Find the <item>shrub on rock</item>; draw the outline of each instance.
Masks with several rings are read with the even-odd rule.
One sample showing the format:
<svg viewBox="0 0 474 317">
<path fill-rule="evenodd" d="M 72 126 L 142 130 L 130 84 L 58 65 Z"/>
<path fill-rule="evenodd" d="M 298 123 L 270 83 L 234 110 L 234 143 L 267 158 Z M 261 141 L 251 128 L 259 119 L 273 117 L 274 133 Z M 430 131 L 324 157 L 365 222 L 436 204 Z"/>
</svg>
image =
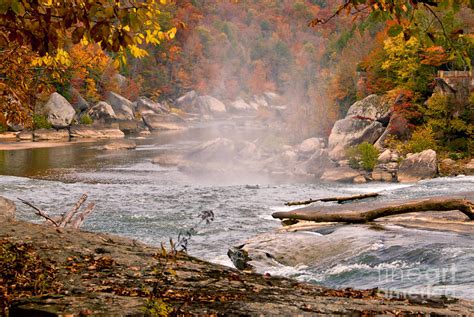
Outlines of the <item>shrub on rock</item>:
<svg viewBox="0 0 474 317">
<path fill-rule="evenodd" d="M 379 152 L 374 145 L 367 142 L 363 142 L 363 143 L 351 148 L 347 151 L 347 155 L 349 158 L 349 163 L 351 167 L 356 168 L 362 168 L 367 171 L 372 171 L 376 165 L 378 160 Z"/>
</svg>

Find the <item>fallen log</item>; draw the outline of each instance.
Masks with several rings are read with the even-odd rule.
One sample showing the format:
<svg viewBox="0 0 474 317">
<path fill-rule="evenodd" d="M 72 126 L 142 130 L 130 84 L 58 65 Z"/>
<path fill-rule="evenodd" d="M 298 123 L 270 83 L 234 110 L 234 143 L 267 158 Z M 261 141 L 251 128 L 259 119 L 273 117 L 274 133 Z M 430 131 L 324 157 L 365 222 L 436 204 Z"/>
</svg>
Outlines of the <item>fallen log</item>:
<svg viewBox="0 0 474 317">
<path fill-rule="evenodd" d="M 360 200 L 362 199 L 376 197 L 380 195 L 377 193 L 368 193 L 366 194 L 362 194 L 350 196 L 334 197 L 315 199 L 311 199 L 304 201 L 302 201 L 286 202 L 285 205 L 288 206 L 307 205 L 316 202 L 333 202 L 341 203 L 349 201 Z"/>
<path fill-rule="evenodd" d="M 370 222 L 382 217 L 397 215 L 416 212 L 439 211 L 449 211 L 458 210 L 467 216 L 471 221 L 474 220 L 474 203 L 466 199 L 460 198 L 431 198 L 427 199 L 417 200 L 403 203 L 395 202 L 384 204 L 372 210 L 370 204 L 358 204 L 338 206 L 320 206 L 313 208 L 304 208 L 287 212 L 277 212 L 272 214 L 273 217 L 279 219 L 287 219 L 302 220 L 319 222 L 365 223 Z M 359 211 L 364 209 L 368 211 L 361 211 Z"/>
</svg>

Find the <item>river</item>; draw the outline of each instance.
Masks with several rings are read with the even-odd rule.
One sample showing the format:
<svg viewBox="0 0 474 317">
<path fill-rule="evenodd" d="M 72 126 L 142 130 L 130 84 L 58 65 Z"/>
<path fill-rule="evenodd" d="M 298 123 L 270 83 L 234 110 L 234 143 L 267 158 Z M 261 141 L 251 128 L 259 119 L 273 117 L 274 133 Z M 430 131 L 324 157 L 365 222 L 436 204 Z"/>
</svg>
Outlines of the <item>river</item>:
<svg viewBox="0 0 474 317">
<path fill-rule="evenodd" d="M 152 158 L 161 153 L 189 149 L 203 141 L 219 136 L 236 136 L 250 138 L 255 135 L 254 131 L 231 124 L 224 124 L 200 127 L 184 131 L 159 133 L 146 138 L 135 138 L 137 150 L 106 152 L 99 147 L 108 141 L 72 143 L 63 147 L 10 151 L 0 151 L 0 194 L 13 200 L 20 198 L 27 200 L 55 215 L 65 212 L 83 193 L 88 193 L 90 201 L 96 202 L 96 209 L 83 226 L 84 230 L 112 233 L 130 237 L 154 245 L 177 238 L 179 232 L 191 228 L 199 221 L 198 216 L 202 210 L 214 210 L 215 222 L 199 226 L 190 241 L 188 249 L 190 254 L 206 260 L 227 265 L 232 265 L 226 255 L 228 248 L 258 234 L 269 232 L 280 227 L 280 223 L 270 217 L 273 212 L 286 209 L 284 202 L 290 200 L 303 200 L 313 197 L 348 195 L 366 192 L 381 192 L 384 199 L 399 198 L 413 198 L 456 193 L 474 188 L 474 177 L 441 178 L 413 184 L 372 183 L 364 185 L 319 183 L 254 174 L 222 174 L 212 177 L 185 174 L 175 167 L 164 167 L 151 163 Z M 474 300 L 474 243 L 471 235 L 394 227 L 383 231 L 358 226 L 346 227 L 337 232 L 353 239 L 367 241 L 367 248 L 356 253 L 342 255 L 324 263 L 308 263 L 291 267 L 278 265 L 268 268 L 269 272 L 334 287 L 381 288 L 392 290 L 429 294 L 447 294 Z M 38 222 L 42 221 L 27 207 L 18 203 L 18 218 Z"/>
</svg>

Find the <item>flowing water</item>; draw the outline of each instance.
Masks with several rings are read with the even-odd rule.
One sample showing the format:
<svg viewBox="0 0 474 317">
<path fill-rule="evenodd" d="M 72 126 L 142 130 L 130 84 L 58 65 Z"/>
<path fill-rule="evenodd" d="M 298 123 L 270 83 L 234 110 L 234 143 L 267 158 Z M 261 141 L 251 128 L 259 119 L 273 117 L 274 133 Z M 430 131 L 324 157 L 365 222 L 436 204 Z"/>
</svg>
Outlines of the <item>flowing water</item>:
<svg viewBox="0 0 474 317">
<path fill-rule="evenodd" d="M 171 151 L 188 149 L 205 140 L 224 135 L 251 138 L 255 136 L 255 130 L 222 123 L 218 128 L 203 127 L 180 132 L 161 133 L 145 139 L 136 138 L 137 150 L 105 152 L 99 148 L 101 144 L 109 141 L 76 143 L 63 147 L 0 152 L 0 195 L 13 199 L 21 198 L 30 201 L 54 215 L 60 214 L 75 202 L 82 193 L 88 193 L 91 201 L 96 202 L 96 210 L 87 220 L 82 229 L 118 234 L 156 245 L 171 238 L 176 239 L 180 231 L 191 228 L 199 221 L 198 216 L 202 210 L 214 210 L 216 221 L 199 227 L 189 243 L 189 254 L 221 264 L 232 265 L 226 255 L 228 248 L 258 234 L 268 232 L 280 227 L 280 223 L 270 217 L 274 211 L 285 210 L 284 201 L 376 191 L 384 194 L 384 199 L 397 198 L 413 198 L 455 193 L 474 189 L 474 177 L 442 178 L 411 185 L 373 183 L 361 185 L 343 184 L 328 184 L 287 179 L 277 179 L 258 174 L 220 175 L 210 178 L 182 173 L 176 167 L 164 167 L 150 163 L 151 159 L 158 154 Z M 332 233 L 357 241 L 364 241 L 366 247 L 355 253 L 348 253 L 327 261 L 289 267 L 277 264 L 267 268 L 269 272 L 334 287 L 379 288 L 427 294 L 445 294 L 474 299 L 474 247 L 472 235 L 409 229 L 394 226 L 383 230 L 375 230 L 362 226 L 343 226 Z M 28 207 L 18 204 L 18 218 L 39 221 Z"/>
</svg>

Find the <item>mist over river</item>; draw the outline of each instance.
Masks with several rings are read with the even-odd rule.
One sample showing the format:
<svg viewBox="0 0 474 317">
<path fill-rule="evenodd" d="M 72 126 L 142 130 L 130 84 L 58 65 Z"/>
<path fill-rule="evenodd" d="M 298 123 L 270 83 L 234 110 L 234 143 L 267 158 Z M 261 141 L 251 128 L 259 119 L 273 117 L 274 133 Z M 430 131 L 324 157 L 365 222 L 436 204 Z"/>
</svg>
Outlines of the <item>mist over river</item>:
<svg viewBox="0 0 474 317">
<path fill-rule="evenodd" d="M 200 211 L 211 209 L 215 214 L 215 222 L 199 227 L 189 244 L 189 253 L 203 259 L 231 266 L 226 254 L 229 247 L 239 244 L 252 237 L 281 227 L 280 222 L 272 219 L 271 214 L 276 211 L 288 209 L 283 202 L 327 196 L 351 195 L 357 193 L 378 192 L 384 195 L 380 199 L 413 198 L 458 193 L 474 189 L 474 177 L 440 178 L 414 184 L 372 183 L 362 185 L 321 183 L 250 173 L 222 173 L 208 177 L 202 174 L 187 174 L 174 167 L 164 167 L 151 162 L 152 158 L 161 153 L 189 149 L 202 142 L 220 136 L 243 139 L 254 139 L 257 131 L 224 122 L 208 126 L 203 126 L 183 131 L 159 133 L 146 138 L 133 138 L 138 149 L 129 151 L 102 151 L 99 146 L 112 141 L 83 142 L 61 147 L 0 152 L 0 195 L 16 201 L 21 198 L 31 202 L 56 216 L 65 211 L 84 193 L 88 193 L 90 201 L 96 203 L 96 209 L 83 225 L 84 230 L 112 233 L 133 238 L 154 245 L 177 238 L 179 231 L 196 225 Z M 474 243 L 472 234 L 410 229 L 394 226 L 381 230 L 373 230 L 366 226 L 344 226 L 332 232 L 362 243 L 356 252 L 346 252 L 327 261 L 294 266 L 275 265 L 266 269 L 270 273 L 288 276 L 333 287 L 380 288 L 391 290 L 414 291 L 429 294 L 445 294 L 474 299 Z M 18 203 L 17 218 L 40 222 L 29 208 Z M 411 269 L 418 269 L 410 278 L 401 276 Z M 444 278 L 440 278 L 440 270 L 445 270 Z"/>
</svg>

